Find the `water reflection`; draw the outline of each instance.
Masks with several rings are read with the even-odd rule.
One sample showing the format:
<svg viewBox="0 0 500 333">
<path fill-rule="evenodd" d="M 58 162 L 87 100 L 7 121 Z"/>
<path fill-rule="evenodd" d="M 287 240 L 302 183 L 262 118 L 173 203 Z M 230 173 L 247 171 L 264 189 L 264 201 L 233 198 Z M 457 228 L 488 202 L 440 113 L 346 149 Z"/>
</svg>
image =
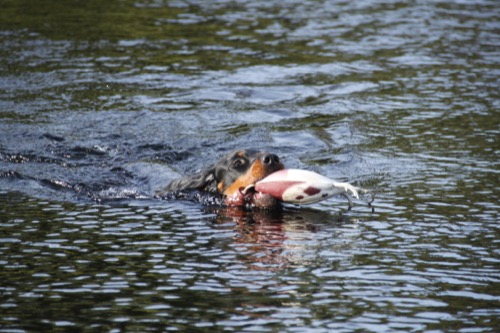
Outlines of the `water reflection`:
<svg viewBox="0 0 500 333">
<path fill-rule="evenodd" d="M 325 228 L 329 230 L 344 223 L 349 223 L 349 218 L 341 214 L 337 215 L 313 209 L 276 209 L 271 211 L 261 210 L 249 211 L 236 207 L 228 208 L 215 208 L 211 210 L 216 214 L 214 221 L 217 225 L 234 224 L 233 230 L 237 232 L 233 237 L 234 244 L 232 246 L 233 250 L 241 254 L 245 254 L 245 261 L 249 264 L 248 269 L 267 269 L 276 270 L 291 266 L 296 267 L 302 267 L 317 259 L 318 244 L 325 235 Z M 350 246 L 345 243 L 345 238 L 339 242 L 348 247 Z M 338 238 L 340 233 L 335 233 Z"/>
</svg>

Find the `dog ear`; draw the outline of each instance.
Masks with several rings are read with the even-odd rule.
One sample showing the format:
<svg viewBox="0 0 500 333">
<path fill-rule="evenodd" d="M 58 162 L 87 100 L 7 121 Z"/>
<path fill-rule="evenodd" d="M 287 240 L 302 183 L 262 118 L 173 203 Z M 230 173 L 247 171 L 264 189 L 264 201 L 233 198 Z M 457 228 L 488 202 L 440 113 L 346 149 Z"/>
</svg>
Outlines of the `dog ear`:
<svg viewBox="0 0 500 333">
<path fill-rule="evenodd" d="M 215 169 L 214 167 L 204 170 L 195 174 L 190 176 L 186 176 L 176 180 L 172 181 L 162 192 L 176 192 L 188 190 L 197 190 L 212 193 L 217 193 L 217 180 L 215 176 Z"/>
</svg>

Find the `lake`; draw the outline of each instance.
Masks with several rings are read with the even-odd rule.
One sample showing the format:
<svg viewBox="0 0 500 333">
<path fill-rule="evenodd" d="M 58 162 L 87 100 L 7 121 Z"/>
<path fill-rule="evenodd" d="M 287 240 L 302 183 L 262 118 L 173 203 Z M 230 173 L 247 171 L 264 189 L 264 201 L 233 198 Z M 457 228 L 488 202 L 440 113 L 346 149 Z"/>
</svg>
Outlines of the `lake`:
<svg viewBox="0 0 500 333">
<path fill-rule="evenodd" d="M 496 1 L 277 1 L 124 0 L 120 1 L 4 0 L 0 20 L 0 332 L 464 332 L 498 332 L 500 325 L 500 100 L 500 7 Z M 153 193 L 178 176 L 206 168 L 228 152 L 245 147 L 275 152 L 288 168 L 306 169 L 371 190 L 375 200 L 362 196 L 349 211 L 345 198 L 338 197 L 307 206 L 286 205 L 283 210 L 271 211 L 220 207 L 187 200 L 162 200 Z"/>
</svg>

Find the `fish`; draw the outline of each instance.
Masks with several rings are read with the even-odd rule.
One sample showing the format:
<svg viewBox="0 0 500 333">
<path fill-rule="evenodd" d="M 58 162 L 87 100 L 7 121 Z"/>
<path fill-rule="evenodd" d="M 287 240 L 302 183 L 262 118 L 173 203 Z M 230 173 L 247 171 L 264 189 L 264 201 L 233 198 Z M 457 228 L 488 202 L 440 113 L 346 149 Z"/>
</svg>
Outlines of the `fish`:
<svg viewBox="0 0 500 333">
<path fill-rule="evenodd" d="M 257 192 L 270 195 L 283 202 L 295 204 L 310 204 L 325 200 L 336 195 L 344 195 L 349 201 L 349 207 L 352 207 L 352 203 L 351 196 L 359 199 L 359 193 L 363 193 L 366 191 L 345 182 L 337 182 L 327 177 L 312 171 L 297 169 L 284 169 L 273 173 L 261 180 L 255 183 L 254 188 Z"/>
</svg>

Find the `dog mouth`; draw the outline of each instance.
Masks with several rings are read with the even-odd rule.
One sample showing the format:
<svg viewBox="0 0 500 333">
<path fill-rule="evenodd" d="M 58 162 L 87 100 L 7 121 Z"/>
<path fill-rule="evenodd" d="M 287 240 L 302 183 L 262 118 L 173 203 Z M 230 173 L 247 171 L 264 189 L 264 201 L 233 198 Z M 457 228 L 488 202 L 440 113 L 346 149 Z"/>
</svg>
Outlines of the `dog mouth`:
<svg viewBox="0 0 500 333">
<path fill-rule="evenodd" d="M 279 201 L 271 195 L 262 193 L 255 190 L 255 184 L 251 184 L 245 187 L 242 187 L 234 194 L 225 198 L 226 205 L 231 206 L 243 206 L 253 208 L 262 208 L 267 209 L 275 207 L 279 205 Z"/>
<path fill-rule="evenodd" d="M 253 194 L 257 193 L 255 189 L 255 184 L 251 184 L 244 188 L 241 188 L 240 191 L 242 195 Z"/>
</svg>

